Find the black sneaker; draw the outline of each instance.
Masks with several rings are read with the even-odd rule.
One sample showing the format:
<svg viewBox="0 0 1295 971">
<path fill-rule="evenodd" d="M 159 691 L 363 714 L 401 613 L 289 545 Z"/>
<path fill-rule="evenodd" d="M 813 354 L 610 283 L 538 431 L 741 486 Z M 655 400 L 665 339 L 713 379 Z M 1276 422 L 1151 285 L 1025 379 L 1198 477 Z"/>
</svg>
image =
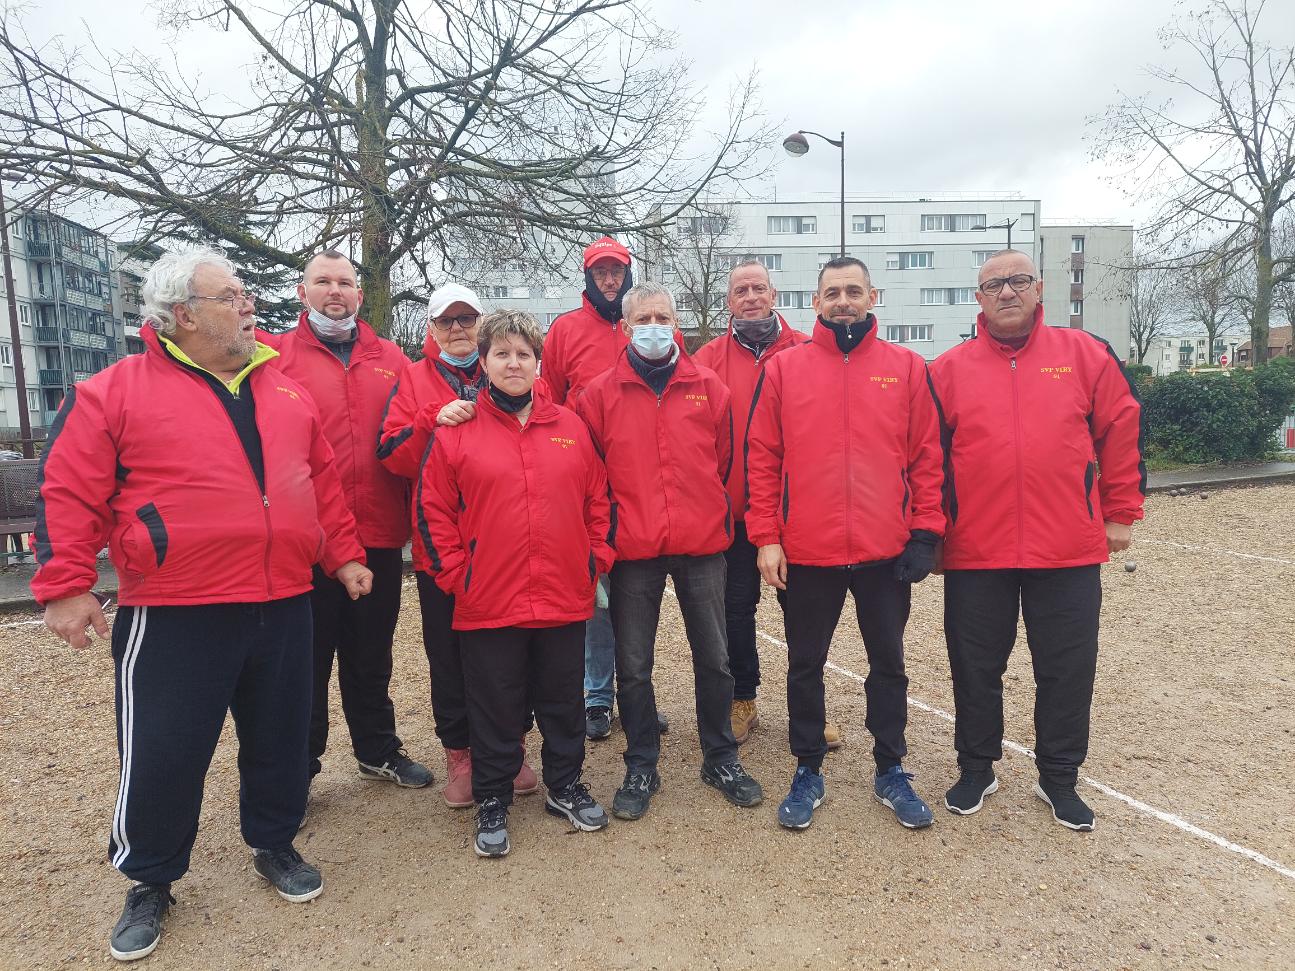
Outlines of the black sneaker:
<svg viewBox="0 0 1295 971">
<path fill-rule="evenodd" d="M 1077 794 L 1074 785 L 1056 783 L 1040 779 L 1034 790 L 1036 795 L 1052 808 L 1054 819 L 1063 826 L 1076 831 L 1092 831 L 1095 826 L 1095 817 L 1093 812 Z"/>
<path fill-rule="evenodd" d="M 605 828 L 609 822 L 605 810 L 591 797 L 588 785 L 577 780 L 569 786 L 556 790 L 549 790 L 545 806 L 546 811 L 552 815 L 566 819 L 574 826 L 582 831 L 591 832 Z"/>
<path fill-rule="evenodd" d="M 403 749 L 399 749 L 380 765 L 372 765 L 357 761 L 359 773 L 362 777 L 372 780 L 393 782 L 400 787 L 421 788 L 428 786 L 433 780 L 433 774 L 427 767 L 409 758 Z"/>
<path fill-rule="evenodd" d="M 611 713 L 610 708 L 603 706 L 593 706 L 586 708 L 586 737 L 590 740 L 603 740 L 611 735 Z"/>
<path fill-rule="evenodd" d="M 293 846 L 275 850 L 254 850 L 253 861 L 256 872 L 275 887 L 280 896 L 289 901 L 299 903 L 314 899 L 322 892 L 323 886 L 322 876 L 317 868 L 305 862 Z"/>
<path fill-rule="evenodd" d="M 741 807 L 754 807 L 763 801 L 763 791 L 759 783 L 747 774 L 740 762 L 736 760 L 728 763 L 713 765 L 703 764 L 700 774 L 703 782 L 717 789 L 732 803 Z"/>
<path fill-rule="evenodd" d="M 647 811 L 652 795 L 659 791 L 661 784 L 659 774 L 654 770 L 644 773 L 629 770 L 621 786 L 614 795 L 612 809 L 613 815 L 620 819 L 633 820 L 641 818 Z"/>
<path fill-rule="evenodd" d="M 982 808 L 984 797 L 997 791 L 998 784 L 992 769 L 977 771 L 963 769 L 957 783 L 946 792 L 945 801 L 946 808 L 952 813 L 960 815 L 972 815 Z"/>
<path fill-rule="evenodd" d="M 474 851 L 478 856 L 486 858 L 496 858 L 506 856 L 511 848 L 507 831 L 508 809 L 498 798 L 491 797 L 485 800 L 478 806 L 476 820 L 476 834 L 474 842 Z"/>
<path fill-rule="evenodd" d="M 127 894 L 124 908 L 110 938 L 110 955 L 118 961 L 133 961 L 147 956 L 154 951 L 160 939 L 163 920 L 169 908 L 175 901 L 170 892 L 170 884 L 150 884 L 140 883 L 131 887 Z"/>
</svg>

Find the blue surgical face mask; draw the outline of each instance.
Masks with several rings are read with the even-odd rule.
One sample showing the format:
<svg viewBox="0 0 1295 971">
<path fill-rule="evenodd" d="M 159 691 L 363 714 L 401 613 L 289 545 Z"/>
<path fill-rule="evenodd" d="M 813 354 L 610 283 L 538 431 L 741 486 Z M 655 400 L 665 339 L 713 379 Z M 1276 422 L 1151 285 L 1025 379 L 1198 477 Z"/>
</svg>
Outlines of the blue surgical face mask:
<svg viewBox="0 0 1295 971">
<path fill-rule="evenodd" d="M 475 364 L 479 359 L 479 350 L 474 348 L 470 354 L 460 357 L 450 354 L 447 350 L 441 349 L 439 356 L 441 360 L 455 367 L 462 368 L 468 368 Z"/>
<path fill-rule="evenodd" d="M 669 325 L 649 324 L 641 324 L 633 327 L 630 336 L 630 342 L 639 355 L 646 360 L 657 361 L 670 356 L 675 345 L 673 327 Z"/>
</svg>

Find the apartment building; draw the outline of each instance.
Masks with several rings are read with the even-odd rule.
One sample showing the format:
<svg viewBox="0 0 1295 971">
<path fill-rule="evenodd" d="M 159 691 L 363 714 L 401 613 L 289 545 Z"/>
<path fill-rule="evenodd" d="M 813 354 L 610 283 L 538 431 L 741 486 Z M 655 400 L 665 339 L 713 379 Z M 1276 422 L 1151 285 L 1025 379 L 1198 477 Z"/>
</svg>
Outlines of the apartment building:
<svg viewBox="0 0 1295 971">
<path fill-rule="evenodd" d="M 1131 225 L 1108 222 L 1048 221 L 1042 225 L 1039 235 L 1039 265 L 1044 284 L 1043 300 L 1045 319 L 1049 324 L 1084 329 L 1104 339 L 1122 355 L 1129 346 L 1130 311 L 1127 266 L 1134 245 L 1134 229 Z"/>
<path fill-rule="evenodd" d="M 121 321 L 114 314 L 114 278 L 111 261 L 114 248 L 107 237 L 70 220 L 44 211 L 12 212 L 8 239 L 12 262 L 29 410 L 33 429 L 45 429 L 50 425 L 68 389 L 117 360 L 126 351 Z M 18 438 L 18 416 L 13 349 L 6 327 L 0 340 L 0 430 L 9 439 Z"/>
</svg>

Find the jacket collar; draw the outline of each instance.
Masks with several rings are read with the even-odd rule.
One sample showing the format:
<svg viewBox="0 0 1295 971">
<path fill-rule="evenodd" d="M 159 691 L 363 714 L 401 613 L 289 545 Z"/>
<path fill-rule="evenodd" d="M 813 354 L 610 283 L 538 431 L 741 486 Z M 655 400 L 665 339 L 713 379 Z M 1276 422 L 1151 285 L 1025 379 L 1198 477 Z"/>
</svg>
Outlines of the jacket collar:
<svg viewBox="0 0 1295 971">
<path fill-rule="evenodd" d="M 532 411 L 526 422 L 527 427 L 533 423 L 545 423 L 556 419 L 559 414 L 558 408 L 544 391 L 545 385 L 537 379 L 532 388 Z M 495 404 L 489 392 L 488 384 L 483 386 L 477 400 L 477 406 L 486 415 L 511 427 L 518 428 L 522 427 L 513 414 L 506 413 Z"/>
<path fill-rule="evenodd" d="M 816 344 L 836 354 L 842 354 L 833 331 L 822 323 L 821 319 L 816 317 L 813 331 L 811 335 L 811 342 Z M 858 346 L 850 354 L 863 354 L 868 352 L 875 346 L 880 325 L 880 320 L 870 311 L 869 316 L 872 320 L 872 324 Z"/>
<path fill-rule="evenodd" d="M 158 355 L 161 360 L 173 365 L 183 365 L 209 374 L 218 381 L 222 380 L 207 369 L 197 364 L 170 339 L 160 334 L 154 327 L 146 325 L 140 328 L 142 339 L 146 347 L 146 352 Z M 223 382 L 230 391 L 236 395 L 241 384 L 252 371 L 280 355 L 278 351 L 258 341 L 251 358 L 245 367 L 229 382 Z"/>
<path fill-rule="evenodd" d="M 679 333 L 676 333 L 676 343 L 680 344 L 680 351 L 674 372 L 666 383 L 667 388 L 680 381 L 691 380 L 700 375 L 697 367 L 683 348 Z M 635 370 L 628 358 L 630 351 L 628 345 L 619 354 L 614 366 L 615 378 L 622 383 L 637 384 L 647 388 L 647 385 Z"/>
<path fill-rule="evenodd" d="M 988 328 L 983 311 L 978 314 L 976 320 L 976 341 L 983 344 L 991 352 L 1006 358 L 1021 356 L 1047 338 L 1039 336 L 1044 332 L 1044 309 L 1041 301 L 1035 308 L 1033 325 L 1025 343 L 1020 349 L 1013 349 L 995 339 Z"/>
<path fill-rule="evenodd" d="M 784 317 L 775 310 L 774 315 L 778 320 L 779 329 L 776 337 L 765 350 L 761 357 L 762 360 L 768 357 L 777 349 L 781 349 L 794 341 L 796 332 L 786 321 Z M 750 350 L 737 339 L 733 322 L 733 318 L 730 314 L 725 336 L 745 353 L 751 354 Z"/>
<path fill-rule="evenodd" d="M 380 340 L 369 324 L 357 317 L 355 344 L 352 353 L 352 360 L 364 357 L 377 352 Z M 299 315 L 297 327 L 285 337 L 298 339 L 304 344 L 333 355 L 324 345 L 308 322 L 308 313 L 303 310 Z"/>
</svg>

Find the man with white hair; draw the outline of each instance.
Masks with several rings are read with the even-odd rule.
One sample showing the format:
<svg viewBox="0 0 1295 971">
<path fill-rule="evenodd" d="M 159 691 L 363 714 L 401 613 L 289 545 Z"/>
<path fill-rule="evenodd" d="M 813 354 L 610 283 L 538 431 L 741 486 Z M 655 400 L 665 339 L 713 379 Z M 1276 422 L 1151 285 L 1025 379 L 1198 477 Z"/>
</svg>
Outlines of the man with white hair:
<svg viewBox="0 0 1295 971">
<path fill-rule="evenodd" d="M 255 870 L 291 902 L 311 900 L 322 891 L 322 877 L 292 846 L 306 804 L 311 686 L 311 567 L 316 561 L 356 599 L 369 592 L 372 580 L 314 403 L 305 389 L 270 364 L 278 353 L 255 340 L 255 306 L 229 261 L 212 250 L 165 255 L 148 270 L 143 286 L 145 354 L 130 356 L 69 391 L 50 432 L 40 469 L 34 597 L 45 606 L 45 624 L 77 650 L 90 647 L 90 628 L 106 638 L 108 626 L 91 588 L 96 578 L 96 555 L 107 543 L 119 578 L 119 606 L 112 632 L 121 773 L 109 844 L 111 863 L 134 882 L 109 944 L 113 958 L 132 961 L 154 951 L 171 898 L 169 886 L 187 872 L 207 773 L 227 711 L 233 714 L 239 741 L 241 835 L 253 850 Z"/>
<path fill-rule="evenodd" d="M 411 534 L 408 481 L 381 465 L 374 449 L 387 404 L 409 362 L 398 346 L 379 335 L 357 315 L 364 298 L 353 264 L 341 252 L 327 249 L 306 262 L 297 292 L 303 306 L 296 329 L 269 341 L 281 354 L 276 366 L 308 389 L 321 413 L 323 430 L 335 454 L 336 465 L 374 578 L 373 594 L 352 602 L 342 585 L 316 565 L 311 599 L 314 619 L 314 689 L 310 743 L 311 775 L 319 774 L 329 732 L 328 696 L 335 656 L 342 706 L 360 776 L 409 788 L 425 788 L 432 780 L 432 772 L 408 756 L 396 731 L 395 709 L 389 693 L 393 662 L 392 645 L 399 612 L 403 572 L 402 549 Z"/>
<path fill-rule="evenodd" d="M 729 392 L 714 372 L 691 361 L 676 344 L 679 326 L 672 294 L 658 283 L 643 283 L 625 293 L 623 327 L 629 343 L 610 369 L 592 381 L 575 403 L 605 461 L 611 501 L 610 544 L 617 553 L 610 575 L 610 610 L 616 644 L 617 694 L 626 741 L 626 776 L 613 801 L 613 814 L 622 819 L 640 819 L 659 787 L 660 735 L 652 677 L 656 637 L 666 579 L 671 577 L 684 621 L 693 660 L 696 711 L 702 754 L 701 779 L 737 806 L 752 807 L 762 801 L 762 788 L 741 766 L 730 720 L 734 681 L 729 671 L 725 623 L 725 553 L 733 539 L 733 517 L 726 485 L 733 461 L 733 426 Z"/>
</svg>

